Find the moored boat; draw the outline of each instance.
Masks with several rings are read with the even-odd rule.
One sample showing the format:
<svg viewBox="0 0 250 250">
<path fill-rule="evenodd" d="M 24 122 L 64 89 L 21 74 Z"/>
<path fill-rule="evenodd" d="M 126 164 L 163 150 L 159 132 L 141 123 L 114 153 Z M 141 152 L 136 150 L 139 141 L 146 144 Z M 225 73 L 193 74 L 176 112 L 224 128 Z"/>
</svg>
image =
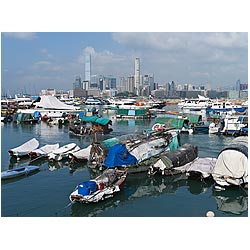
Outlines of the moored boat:
<svg viewBox="0 0 250 250">
<path fill-rule="evenodd" d="M 88 161 L 90 158 L 91 153 L 92 145 L 89 145 L 89 146 L 76 152 L 71 152 L 69 153 L 69 157 L 71 160 L 71 162 L 77 162 L 84 161 Z"/>
<path fill-rule="evenodd" d="M 28 166 L 24 166 L 17 168 L 9 170 L 8 170 L 1 172 L 1 179 L 4 180 L 18 177 L 28 175 L 35 172 L 39 171 L 39 167 L 35 166 L 27 165 Z"/>
<path fill-rule="evenodd" d="M 8 153 L 9 151 L 10 156 L 13 156 L 18 158 L 24 156 L 28 155 L 30 152 L 38 148 L 39 144 L 39 141 L 34 138 L 17 147 L 9 150 Z"/>
<path fill-rule="evenodd" d="M 113 197 L 114 193 L 119 192 L 122 188 L 124 184 L 126 179 L 127 173 L 126 171 L 122 171 L 115 169 L 107 169 L 99 176 L 94 179 L 88 180 L 90 181 L 85 181 L 77 185 L 74 191 L 70 194 L 69 198 L 71 202 L 88 203 L 95 203 L 108 198 Z"/>
<path fill-rule="evenodd" d="M 59 143 L 55 143 L 57 144 L 47 144 L 41 147 L 31 151 L 28 155 L 29 155 L 31 159 L 34 159 L 38 157 L 40 158 L 41 157 L 47 157 L 49 153 L 50 153 L 59 148 Z"/>
<path fill-rule="evenodd" d="M 48 154 L 48 160 L 51 161 L 59 161 L 63 160 L 63 159 L 68 157 L 69 153 L 75 152 L 81 149 L 74 143 L 69 143 L 53 151 Z"/>
<path fill-rule="evenodd" d="M 241 137 L 234 138 L 231 143 L 227 146 L 219 153 L 214 170 L 212 174 L 214 181 L 220 186 L 238 186 L 248 184 L 248 136 L 239 136 Z"/>
</svg>

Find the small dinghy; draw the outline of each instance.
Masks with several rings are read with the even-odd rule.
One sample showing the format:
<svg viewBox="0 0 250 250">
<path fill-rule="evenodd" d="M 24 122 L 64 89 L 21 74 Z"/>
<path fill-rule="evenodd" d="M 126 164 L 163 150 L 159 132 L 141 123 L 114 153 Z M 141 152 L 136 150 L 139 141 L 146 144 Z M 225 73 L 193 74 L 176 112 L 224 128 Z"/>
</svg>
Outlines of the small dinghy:
<svg viewBox="0 0 250 250">
<path fill-rule="evenodd" d="M 68 157 L 69 153 L 75 152 L 81 149 L 74 143 L 70 143 L 68 144 L 63 146 L 59 148 L 48 154 L 48 157 L 49 161 L 59 161 L 63 160 L 63 159 Z"/>
<path fill-rule="evenodd" d="M 38 148 L 39 144 L 39 142 L 34 138 L 21 145 L 15 148 L 11 149 L 8 151 L 10 155 L 10 156 L 14 156 L 18 158 L 19 157 L 28 155 L 30 152 Z"/>
<path fill-rule="evenodd" d="M 69 198 L 72 203 L 74 202 L 85 203 L 95 203 L 102 200 L 112 197 L 113 197 L 114 193 L 119 192 L 122 188 L 125 182 L 127 174 L 127 173 L 128 172 L 115 169 L 106 169 L 101 175 L 94 179 L 80 183 L 76 188 L 70 195 Z"/>
<path fill-rule="evenodd" d="M 9 170 L 3 171 L 1 174 L 1 179 L 4 180 L 18 177 L 28 175 L 37 171 L 39 171 L 39 167 L 35 166 L 31 166 L 27 165 L 28 166 L 25 166 Z"/>
</svg>

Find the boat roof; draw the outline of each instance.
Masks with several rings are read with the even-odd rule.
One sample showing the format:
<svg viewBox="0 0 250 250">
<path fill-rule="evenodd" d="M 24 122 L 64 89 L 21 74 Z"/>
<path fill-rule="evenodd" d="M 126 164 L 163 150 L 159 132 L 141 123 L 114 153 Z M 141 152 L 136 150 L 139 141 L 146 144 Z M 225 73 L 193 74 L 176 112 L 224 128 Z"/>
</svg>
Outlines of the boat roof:
<svg viewBox="0 0 250 250">
<path fill-rule="evenodd" d="M 113 122 L 109 119 L 105 118 L 100 118 L 96 116 L 85 116 L 81 118 L 81 121 L 96 123 L 100 124 L 101 125 L 108 125 L 106 124 L 111 123 Z"/>
</svg>

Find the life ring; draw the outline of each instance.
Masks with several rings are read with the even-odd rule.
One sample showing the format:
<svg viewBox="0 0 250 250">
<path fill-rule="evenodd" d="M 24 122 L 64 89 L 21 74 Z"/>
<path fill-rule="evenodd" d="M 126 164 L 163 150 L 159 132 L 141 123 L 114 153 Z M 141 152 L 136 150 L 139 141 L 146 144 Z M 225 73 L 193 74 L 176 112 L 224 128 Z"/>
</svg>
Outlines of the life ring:
<svg viewBox="0 0 250 250">
<path fill-rule="evenodd" d="M 160 131 L 164 129 L 165 125 L 163 124 L 157 123 L 153 125 L 152 130 L 155 131 Z"/>
</svg>

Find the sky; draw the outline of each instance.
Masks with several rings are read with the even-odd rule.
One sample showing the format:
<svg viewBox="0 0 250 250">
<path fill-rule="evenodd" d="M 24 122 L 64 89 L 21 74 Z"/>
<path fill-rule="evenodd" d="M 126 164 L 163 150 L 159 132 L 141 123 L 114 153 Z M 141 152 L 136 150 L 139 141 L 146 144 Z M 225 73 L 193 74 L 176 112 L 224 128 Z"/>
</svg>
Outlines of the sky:
<svg viewBox="0 0 250 250">
<path fill-rule="evenodd" d="M 87 53 L 91 54 L 91 74 L 114 75 L 118 81 L 121 76 L 129 76 L 134 74 L 134 59 L 139 56 L 141 63 L 141 74 L 154 74 L 155 82 L 162 84 L 173 81 L 177 84 L 191 83 L 197 86 L 205 84 L 215 89 L 220 86 L 225 88 L 235 86 L 235 82 L 240 79 L 242 83 L 248 83 L 248 32 L 242 32 L 1 32 L 1 90 L 3 94 L 24 93 L 37 94 L 41 89 L 54 88 L 60 90 L 72 90 L 75 77 L 79 75 L 84 79 L 84 55 Z"/>
</svg>

